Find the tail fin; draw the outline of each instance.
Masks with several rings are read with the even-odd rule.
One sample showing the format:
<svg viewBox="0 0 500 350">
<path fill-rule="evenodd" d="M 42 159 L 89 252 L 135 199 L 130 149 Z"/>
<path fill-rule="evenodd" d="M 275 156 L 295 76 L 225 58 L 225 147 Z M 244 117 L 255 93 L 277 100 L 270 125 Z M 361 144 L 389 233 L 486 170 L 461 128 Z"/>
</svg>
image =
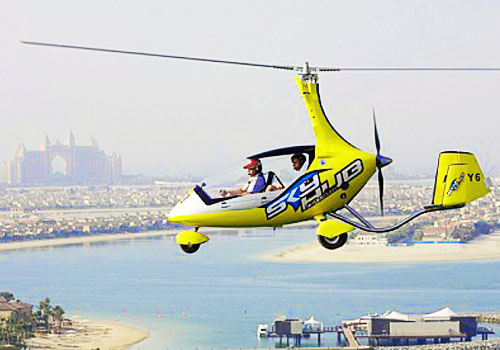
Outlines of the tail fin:
<svg viewBox="0 0 500 350">
<path fill-rule="evenodd" d="M 436 175 L 434 189 L 433 205 L 446 207 L 459 205 L 471 202 L 489 193 L 490 191 L 486 184 L 486 178 L 481 170 L 475 157 L 472 153 L 455 151 L 448 151 L 440 153 Z"/>
</svg>

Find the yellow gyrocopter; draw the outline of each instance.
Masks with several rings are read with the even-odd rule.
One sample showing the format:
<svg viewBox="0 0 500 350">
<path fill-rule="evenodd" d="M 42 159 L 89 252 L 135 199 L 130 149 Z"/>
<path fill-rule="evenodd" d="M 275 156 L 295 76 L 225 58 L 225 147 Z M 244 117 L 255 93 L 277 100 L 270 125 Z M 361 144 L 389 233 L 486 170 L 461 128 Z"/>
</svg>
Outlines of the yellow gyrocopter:
<svg viewBox="0 0 500 350">
<path fill-rule="evenodd" d="M 265 173 L 258 172 L 264 183 L 260 191 L 249 191 L 242 176 L 242 168 L 232 180 L 211 178 L 194 187 L 186 196 L 173 207 L 168 216 L 171 222 L 193 227 L 195 229 L 181 231 L 176 237 L 176 241 L 184 252 L 192 254 L 197 251 L 201 245 L 210 239 L 199 231 L 200 227 L 276 227 L 313 219 L 319 222 L 316 231 L 320 244 L 327 249 L 333 250 L 345 245 L 349 233 L 356 228 L 365 231 L 379 233 L 387 232 L 397 229 L 424 213 L 460 208 L 490 192 L 485 177 L 472 153 L 460 151 L 447 151 L 440 153 L 435 179 L 433 199 L 431 204 L 421 209 L 394 225 L 386 227 L 375 227 L 349 204 L 377 171 L 378 175 L 381 214 L 383 215 L 383 198 L 384 182 L 381 169 L 391 163 L 391 159 L 380 154 L 380 143 L 376 125 L 375 112 L 373 113 L 376 154 L 365 152 L 357 148 L 344 139 L 334 128 L 324 113 L 319 96 L 318 73 L 323 72 L 354 71 L 498 71 L 500 68 L 350 68 L 311 67 L 306 62 L 304 66 L 272 65 L 118 50 L 46 43 L 22 41 L 25 44 L 158 57 L 286 70 L 299 72 L 295 79 L 309 115 L 316 141 L 315 145 L 291 146 L 259 153 L 248 157 L 249 174 L 264 163 L 284 157 L 301 156 L 305 161 L 302 173 L 291 175 L 281 168 Z M 350 213 L 350 217 L 340 214 L 341 209 Z"/>
</svg>

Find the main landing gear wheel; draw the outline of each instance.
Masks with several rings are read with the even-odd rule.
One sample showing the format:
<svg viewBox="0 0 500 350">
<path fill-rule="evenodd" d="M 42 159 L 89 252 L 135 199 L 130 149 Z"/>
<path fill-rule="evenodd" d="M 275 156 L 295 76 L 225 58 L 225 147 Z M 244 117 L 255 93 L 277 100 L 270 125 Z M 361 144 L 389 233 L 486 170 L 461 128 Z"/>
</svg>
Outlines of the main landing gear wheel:
<svg viewBox="0 0 500 350">
<path fill-rule="evenodd" d="M 196 252 L 200 248 L 200 244 L 195 244 L 187 245 L 181 244 L 180 247 L 185 253 L 192 254 Z"/>
<path fill-rule="evenodd" d="M 347 232 L 333 238 L 329 238 L 319 235 L 318 234 L 318 239 L 321 245 L 325 248 L 330 250 L 334 250 L 343 246 L 346 243 L 348 236 Z"/>
</svg>

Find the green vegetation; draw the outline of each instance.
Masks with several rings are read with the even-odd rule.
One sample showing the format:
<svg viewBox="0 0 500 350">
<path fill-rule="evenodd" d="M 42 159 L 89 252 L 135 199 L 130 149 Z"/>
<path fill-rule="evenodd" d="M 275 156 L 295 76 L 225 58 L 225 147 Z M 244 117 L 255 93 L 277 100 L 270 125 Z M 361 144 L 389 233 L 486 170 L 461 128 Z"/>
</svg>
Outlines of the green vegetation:
<svg viewBox="0 0 500 350">
<path fill-rule="evenodd" d="M 51 328 L 61 330 L 63 321 L 63 316 L 65 312 L 61 306 L 52 306 L 48 297 L 40 301 L 36 311 L 32 312 L 31 305 L 25 304 L 18 301 L 11 303 L 15 299 L 13 294 L 8 292 L 2 292 L 0 295 L 4 299 L 3 303 L 14 307 L 11 312 L 4 313 L 4 317 L 0 317 L 0 350 L 7 349 L 15 349 L 23 347 L 27 339 L 33 336 L 34 332 L 50 332 Z"/>
<path fill-rule="evenodd" d="M 452 238 L 464 241 L 468 241 L 473 239 L 479 236 L 484 234 L 488 234 L 492 232 L 500 227 L 498 223 L 496 222 L 479 221 L 472 226 L 461 226 L 454 230 L 452 234 Z"/>
<path fill-rule="evenodd" d="M 406 232 L 398 230 L 396 230 L 396 231 L 388 233 L 387 236 L 387 242 L 391 244 L 397 243 L 401 243 L 407 239 L 408 235 Z"/>
<path fill-rule="evenodd" d="M 413 223 L 405 227 L 400 228 L 387 234 L 388 243 L 394 244 L 397 243 L 404 243 L 414 241 L 422 241 L 424 238 L 424 226 L 432 224 L 436 219 L 429 219 Z M 457 227 L 447 238 L 449 238 L 460 241 L 469 241 L 481 235 L 488 234 L 500 228 L 500 224 L 497 222 L 480 221 L 473 224 L 461 226 Z"/>
<path fill-rule="evenodd" d="M 1 298 L 6 299 L 4 300 L 8 302 L 14 299 L 14 295 L 12 293 L 8 292 L 0 292 L 0 300 Z"/>
<path fill-rule="evenodd" d="M 413 236 L 413 240 L 416 241 L 422 241 L 424 236 L 423 231 L 422 229 L 416 229 Z"/>
<path fill-rule="evenodd" d="M 422 226 L 429 223 L 429 220 L 422 220 L 424 221 L 416 222 L 412 223 L 407 226 L 404 226 L 391 232 L 387 234 L 388 243 L 394 244 L 395 243 L 404 243 L 414 240 L 412 241 L 422 240 L 423 235 Z"/>
<path fill-rule="evenodd" d="M 23 344 L 26 339 L 32 336 L 32 328 L 30 319 L 22 316 L 15 312 L 7 319 L 3 318 L 0 322 L 0 343 L 3 343 L 7 345 L 12 345 L 19 346 Z"/>
</svg>

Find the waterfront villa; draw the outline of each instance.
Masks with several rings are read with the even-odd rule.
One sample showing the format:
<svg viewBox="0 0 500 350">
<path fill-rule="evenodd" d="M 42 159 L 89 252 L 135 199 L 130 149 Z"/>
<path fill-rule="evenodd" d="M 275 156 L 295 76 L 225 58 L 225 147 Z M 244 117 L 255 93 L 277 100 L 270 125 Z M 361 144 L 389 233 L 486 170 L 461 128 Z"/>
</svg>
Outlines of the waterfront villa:
<svg viewBox="0 0 500 350">
<path fill-rule="evenodd" d="M 14 313 L 16 313 L 21 316 L 26 317 L 30 317 L 32 313 L 33 306 L 29 304 L 24 303 L 18 300 L 7 301 L 4 297 L 0 296 L 0 321 L 6 322 Z"/>
</svg>

